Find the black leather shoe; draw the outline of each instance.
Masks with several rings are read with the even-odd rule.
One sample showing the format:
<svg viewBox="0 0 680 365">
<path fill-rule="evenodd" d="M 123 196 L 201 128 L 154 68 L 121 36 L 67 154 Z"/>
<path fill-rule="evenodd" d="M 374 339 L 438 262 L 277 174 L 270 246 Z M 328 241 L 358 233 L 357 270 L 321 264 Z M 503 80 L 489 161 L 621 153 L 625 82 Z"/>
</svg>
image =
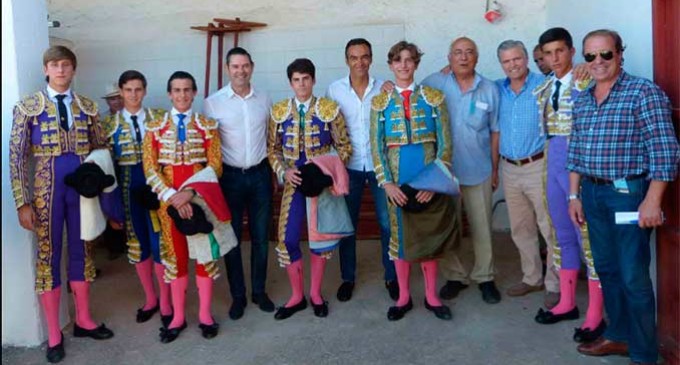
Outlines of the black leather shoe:
<svg viewBox="0 0 680 365">
<path fill-rule="evenodd" d="M 303 296 L 303 299 L 297 304 L 291 307 L 284 307 L 286 306 L 279 307 L 274 316 L 276 320 L 282 320 L 290 317 L 297 312 L 303 310 L 307 308 L 307 301 Z"/>
<path fill-rule="evenodd" d="M 410 311 L 413 307 L 413 303 L 410 297 L 409 300 L 407 304 L 403 306 L 393 306 L 388 309 L 387 317 L 389 321 L 396 321 L 402 319 L 406 313 Z"/>
<path fill-rule="evenodd" d="M 573 341 L 581 343 L 589 343 L 594 341 L 602 335 L 606 328 L 606 322 L 603 320 L 601 320 L 600 324 L 593 330 L 586 328 L 585 329 L 579 328 L 574 329 L 575 332 L 573 336 Z"/>
<path fill-rule="evenodd" d="M 427 299 L 424 299 L 424 302 L 426 309 L 433 312 L 437 318 L 444 320 L 451 320 L 452 318 L 452 314 L 449 307 L 445 305 L 437 306 L 431 306 L 427 301 Z"/>
<path fill-rule="evenodd" d="M 211 339 L 217 336 L 219 327 L 219 324 L 213 320 L 213 324 L 208 325 L 204 324 L 199 324 L 199 327 L 201 330 L 202 337 L 206 339 Z"/>
<path fill-rule="evenodd" d="M 47 346 L 46 358 L 49 363 L 57 363 L 61 361 L 65 357 L 65 353 L 63 343 L 64 342 L 63 333 L 61 335 L 61 339 L 60 343 L 52 347 Z"/>
<path fill-rule="evenodd" d="M 314 311 L 314 315 L 317 317 L 327 317 L 329 312 L 328 307 L 328 302 L 324 300 L 323 303 L 318 305 L 311 301 L 312 306 Z"/>
<path fill-rule="evenodd" d="M 238 320 L 239 319 L 243 316 L 245 307 L 247 306 L 247 301 L 245 297 L 236 297 L 238 298 L 233 298 L 233 301 L 231 306 L 229 310 L 229 315 L 230 319 L 234 320 Z"/>
<path fill-rule="evenodd" d="M 252 298 L 252 302 L 257 305 L 259 306 L 260 310 L 264 311 L 265 312 L 274 312 L 275 308 L 275 306 L 266 293 L 262 294 L 253 295 Z"/>
<path fill-rule="evenodd" d="M 156 306 L 148 310 L 144 310 L 143 308 L 139 308 L 137 311 L 136 316 L 136 322 L 138 323 L 142 323 L 148 321 L 159 309 L 160 308 L 158 304 Z"/>
<path fill-rule="evenodd" d="M 183 330 L 187 328 L 187 322 L 185 321 L 180 327 L 174 328 L 169 328 L 161 327 L 159 330 L 160 341 L 163 343 L 168 343 L 172 342 L 177 339 L 179 335 Z"/>
<path fill-rule="evenodd" d="M 395 301 L 397 301 L 399 297 L 399 288 L 397 280 L 393 280 L 389 281 L 385 281 L 385 286 L 389 293 L 390 298 Z"/>
<path fill-rule="evenodd" d="M 168 328 L 168 327 L 172 321 L 174 314 L 169 314 L 171 315 L 161 315 L 161 321 L 162 325 L 164 328 Z"/>
<path fill-rule="evenodd" d="M 450 300 L 455 298 L 458 296 L 459 292 L 463 290 L 469 286 L 464 284 L 460 281 L 449 281 L 440 289 L 439 295 L 441 299 Z"/>
<path fill-rule="evenodd" d="M 110 329 L 106 328 L 105 324 L 101 324 L 100 326 L 90 330 L 85 329 L 80 327 L 76 324 L 74 324 L 74 328 L 73 333 L 74 337 L 89 337 L 97 340 L 101 340 L 108 339 L 114 336 L 114 333 Z"/>
<path fill-rule="evenodd" d="M 489 304 L 495 304 L 501 302 L 501 295 L 493 281 L 489 281 L 478 284 L 479 289 L 482 293 L 482 297 L 483 301 Z"/>
<path fill-rule="evenodd" d="M 355 286 L 354 282 L 350 282 L 346 281 L 342 283 L 337 292 L 337 299 L 342 302 L 345 302 L 350 300 L 352 296 L 354 287 Z"/>
<path fill-rule="evenodd" d="M 568 312 L 561 314 L 555 314 L 549 310 L 545 311 L 541 308 L 540 308 L 535 317 L 535 322 L 542 324 L 552 324 L 557 323 L 563 320 L 574 320 L 579 318 L 579 312 L 578 307 L 574 307 L 573 309 Z"/>
</svg>

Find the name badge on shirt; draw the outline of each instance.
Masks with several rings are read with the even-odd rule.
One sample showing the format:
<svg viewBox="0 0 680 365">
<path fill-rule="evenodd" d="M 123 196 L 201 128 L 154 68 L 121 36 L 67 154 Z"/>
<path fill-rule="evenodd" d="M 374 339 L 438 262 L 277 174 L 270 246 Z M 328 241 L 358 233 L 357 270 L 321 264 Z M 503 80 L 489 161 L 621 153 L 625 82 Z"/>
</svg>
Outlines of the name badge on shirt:
<svg viewBox="0 0 680 365">
<path fill-rule="evenodd" d="M 485 111 L 487 111 L 489 107 L 490 106 L 486 103 L 481 101 L 477 101 L 475 104 L 475 107 Z"/>
<path fill-rule="evenodd" d="M 628 194 L 630 191 L 626 180 L 625 178 L 623 179 L 618 179 L 613 181 L 614 187 L 617 192 Z"/>
</svg>

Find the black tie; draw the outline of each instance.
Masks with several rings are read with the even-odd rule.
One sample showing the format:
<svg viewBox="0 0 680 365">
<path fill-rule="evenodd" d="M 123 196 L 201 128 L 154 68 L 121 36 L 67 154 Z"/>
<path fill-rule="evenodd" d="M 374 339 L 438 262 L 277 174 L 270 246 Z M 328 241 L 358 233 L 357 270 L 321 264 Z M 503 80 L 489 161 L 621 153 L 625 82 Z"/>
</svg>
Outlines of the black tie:
<svg viewBox="0 0 680 365">
<path fill-rule="evenodd" d="M 139 125 L 137 121 L 138 117 L 137 115 L 131 115 L 130 117 L 133 123 L 133 126 L 136 134 L 136 138 L 138 143 L 141 143 L 142 139 L 140 130 Z"/>
<path fill-rule="evenodd" d="M 59 115 L 61 128 L 68 132 L 69 128 L 67 109 L 66 106 L 63 100 L 68 96 L 63 94 L 59 94 L 55 96 L 58 101 L 58 113 Z"/>
<path fill-rule="evenodd" d="M 556 86 L 555 91 L 552 96 L 552 106 L 554 111 L 557 112 L 559 108 L 559 97 L 561 82 L 557 79 L 555 83 Z"/>
</svg>

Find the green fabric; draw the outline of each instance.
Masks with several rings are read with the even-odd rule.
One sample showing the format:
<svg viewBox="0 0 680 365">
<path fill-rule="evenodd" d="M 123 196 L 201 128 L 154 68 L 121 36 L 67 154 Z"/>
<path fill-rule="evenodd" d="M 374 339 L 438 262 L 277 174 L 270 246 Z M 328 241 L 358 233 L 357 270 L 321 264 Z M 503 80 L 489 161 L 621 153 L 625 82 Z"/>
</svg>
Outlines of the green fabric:
<svg viewBox="0 0 680 365">
<path fill-rule="evenodd" d="M 432 260 L 441 257 L 444 252 L 456 246 L 459 242 L 459 230 L 454 198 L 450 196 L 436 193 L 431 203 L 424 211 L 417 213 L 409 213 L 402 210 L 403 237 L 404 247 L 404 260 L 415 262 Z"/>
<path fill-rule="evenodd" d="M 305 108 L 304 104 L 300 104 L 299 108 L 300 124 L 300 128 L 303 133 L 304 133 L 305 123 Z"/>
<path fill-rule="evenodd" d="M 220 253 L 220 249 L 219 245 L 212 232 L 208 234 L 210 242 L 212 256 L 213 260 L 217 260 L 221 257 Z"/>
</svg>

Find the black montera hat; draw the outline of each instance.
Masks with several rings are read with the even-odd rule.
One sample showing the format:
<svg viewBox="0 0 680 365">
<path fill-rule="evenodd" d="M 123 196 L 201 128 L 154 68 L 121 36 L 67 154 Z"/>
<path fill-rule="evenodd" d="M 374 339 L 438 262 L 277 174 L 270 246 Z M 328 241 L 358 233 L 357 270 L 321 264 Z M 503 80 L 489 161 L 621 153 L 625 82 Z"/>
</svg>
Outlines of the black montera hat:
<svg viewBox="0 0 680 365">
<path fill-rule="evenodd" d="M 94 163 L 85 162 L 81 164 L 73 173 L 66 175 L 65 180 L 66 185 L 72 187 L 82 196 L 89 198 L 93 198 L 97 196 L 106 188 L 112 186 L 115 182 L 114 176 L 105 174 L 101 167 Z"/>
</svg>

